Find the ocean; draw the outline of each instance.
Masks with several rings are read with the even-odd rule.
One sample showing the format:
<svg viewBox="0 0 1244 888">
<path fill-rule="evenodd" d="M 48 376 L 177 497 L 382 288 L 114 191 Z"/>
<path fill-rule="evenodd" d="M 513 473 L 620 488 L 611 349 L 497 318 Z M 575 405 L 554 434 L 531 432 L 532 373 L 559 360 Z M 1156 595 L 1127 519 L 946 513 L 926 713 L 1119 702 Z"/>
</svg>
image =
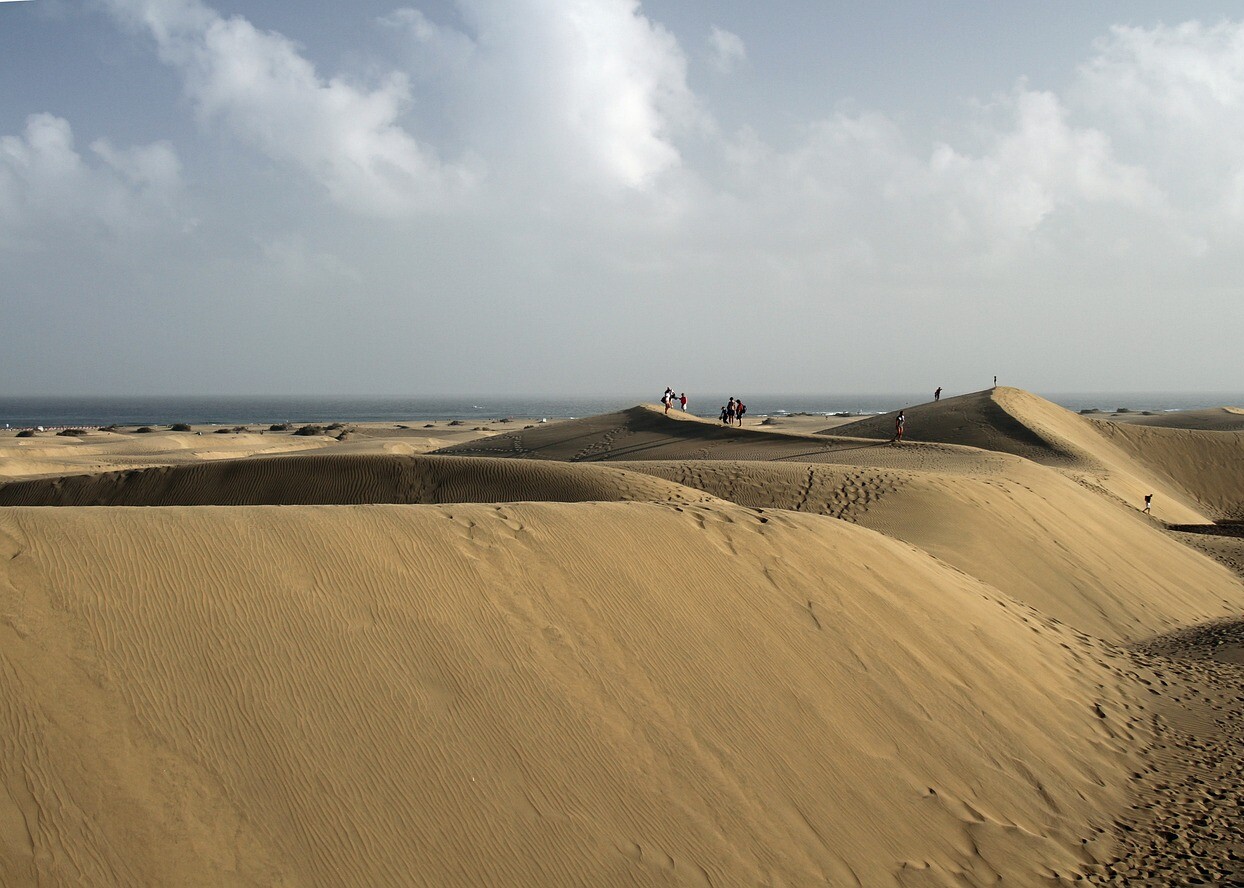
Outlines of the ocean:
<svg viewBox="0 0 1244 888">
<path fill-rule="evenodd" d="M 660 391 L 608 397 L 537 396 L 383 397 L 0 397 L 0 422 L 8 428 L 167 425 L 180 422 L 196 424 L 247 425 L 279 423 L 370 422 L 414 423 L 435 420 L 494 420 L 502 418 L 574 418 L 608 412 L 659 400 Z M 792 395 L 739 393 L 752 417 L 797 413 L 870 415 L 888 412 L 930 400 L 930 393 Z M 1043 397 L 1075 411 L 1095 408 L 1109 413 L 1121 407 L 1158 412 L 1244 404 L 1244 393 L 1097 393 L 1041 393 Z M 730 395 L 710 394 L 690 397 L 689 412 L 714 418 Z"/>
</svg>

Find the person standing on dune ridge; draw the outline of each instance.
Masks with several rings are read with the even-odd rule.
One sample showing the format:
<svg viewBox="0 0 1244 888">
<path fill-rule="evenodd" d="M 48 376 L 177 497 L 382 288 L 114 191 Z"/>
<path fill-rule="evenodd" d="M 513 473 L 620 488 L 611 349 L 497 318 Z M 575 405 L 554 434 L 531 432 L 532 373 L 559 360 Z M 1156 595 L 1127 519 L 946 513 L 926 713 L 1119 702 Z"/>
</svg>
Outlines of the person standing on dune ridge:
<svg viewBox="0 0 1244 888">
<path fill-rule="evenodd" d="M 895 421 L 895 435 L 892 443 L 901 444 L 905 428 L 905 412 L 900 410 Z"/>
</svg>

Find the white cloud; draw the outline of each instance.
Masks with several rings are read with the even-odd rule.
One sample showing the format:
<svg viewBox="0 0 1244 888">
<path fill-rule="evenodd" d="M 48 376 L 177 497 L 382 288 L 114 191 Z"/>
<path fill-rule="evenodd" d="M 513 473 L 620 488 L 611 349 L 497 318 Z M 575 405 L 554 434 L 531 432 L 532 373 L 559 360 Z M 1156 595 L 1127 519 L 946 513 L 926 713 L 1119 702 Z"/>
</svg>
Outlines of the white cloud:
<svg viewBox="0 0 1244 888">
<path fill-rule="evenodd" d="M 712 26 L 708 42 L 711 54 L 711 62 L 714 68 L 720 73 L 725 74 L 731 71 L 738 65 L 745 62 L 747 58 L 745 44 L 741 37 L 736 34 L 716 26 Z"/>
<path fill-rule="evenodd" d="M 683 238 L 717 252 L 721 266 L 763 268 L 796 303 L 858 298 L 873 292 L 931 293 L 1017 278 L 1026 285 L 1072 266 L 1107 265 L 1183 250 L 1164 195 L 1142 166 L 1121 162 L 1106 131 L 1072 122 L 1073 112 L 1054 94 L 1021 88 L 980 106 L 953 127 L 953 135 L 934 145 L 915 142 L 898 122 L 878 112 L 839 113 L 810 125 L 792 147 L 777 148 L 752 129 L 744 129 L 721 145 L 721 173 L 714 177 L 719 193 L 701 197 Z"/>
<path fill-rule="evenodd" d="M 664 174 L 680 167 L 682 159 L 676 138 L 705 124 L 706 118 L 686 83 L 687 59 L 672 34 L 643 15 L 636 0 L 461 0 L 459 4 L 468 33 L 433 24 L 417 10 L 401 10 L 383 21 L 407 28 L 426 65 L 427 55 L 461 71 L 455 94 L 466 139 L 489 160 L 489 170 L 499 170 L 514 183 L 539 183 L 541 189 L 553 194 L 562 182 L 571 188 L 645 190 Z"/>
<path fill-rule="evenodd" d="M 260 31 L 242 17 L 225 18 L 196 0 L 104 0 L 116 16 L 149 32 L 156 42 L 160 58 L 181 73 L 187 95 L 204 124 L 221 123 L 236 136 L 278 162 L 291 164 L 321 184 L 337 203 L 361 213 L 394 216 L 443 205 L 472 184 L 473 176 L 465 167 L 442 164 L 433 153 L 397 123 L 412 99 L 406 76 L 394 72 L 375 88 L 366 91 L 337 78 L 323 79 L 292 42 L 280 34 Z"/>
<path fill-rule="evenodd" d="M 1231 291 L 1244 236 L 1244 25 L 1112 30 L 1066 91 L 1016 87 L 927 124 L 936 137 L 916 134 L 909 108 L 806 111 L 821 99 L 808 82 L 759 82 L 771 72 L 750 71 L 747 86 L 774 106 L 760 111 L 748 90 L 710 76 L 704 88 L 722 102 L 723 118 L 745 123 L 724 137 L 687 81 L 687 56 L 677 40 L 633 0 L 459 0 L 452 16 L 405 7 L 374 21 L 387 46 L 337 47 L 361 69 L 397 67 L 364 86 L 320 74 L 293 42 L 191 0 L 105 0 L 116 15 L 150 35 L 204 126 L 231 134 L 277 164 L 251 199 L 269 212 L 240 207 L 237 193 L 200 194 L 213 230 L 183 250 L 185 274 L 149 271 L 152 294 L 172 278 L 195 279 L 205 305 L 230 293 L 235 311 L 300 305 L 311 295 L 323 306 L 363 305 L 314 330 L 328 340 L 353 323 L 358 342 L 407 330 L 468 330 L 504 352 L 506 340 L 575 342 L 555 355 L 532 353 L 533 372 L 573 372 L 572 352 L 588 363 L 597 348 L 616 348 L 618 367 L 631 358 L 620 344 L 649 333 L 652 316 L 728 318 L 757 342 L 800 355 L 819 354 L 825 332 L 850 331 L 835 342 L 843 365 L 877 369 L 867 329 L 888 325 L 913 362 L 956 341 L 971 349 L 970 323 L 938 326 L 948 316 L 991 318 L 990 348 L 1030 334 L 1055 343 L 1068 318 L 1088 311 L 1100 325 L 1116 314 L 1161 308 L 1157 292 Z M 157 219 L 177 197 L 177 159 L 166 145 L 120 150 L 101 140 L 78 155 L 64 123 L 0 141 L 0 238 L 39 217 L 62 227 L 121 227 L 118 218 Z M 728 71 L 761 46 L 762 33 L 713 30 L 704 49 L 705 21 L 692 32 L 702 63 Z M 687 373 L 715 365 L 724 378 L 736 371 L 711 330 L 687 328 Z M 459 202 L 470 173 L 437 157 L 476 157 L 489 174 Z M 483 359 L 469 371 L 480 386 L 513 378 L 512 371 Z M 379 219 L 338 212 L 304 185 L 310 177 L 340 204 Z M 462 361 L 447 344 L 440 358 L 453 386 Z M 422 209 L 463 205 L 466 212 L 429 217 Z M 398 42 L 399 62 L 376 62 Z M 133 276 L 117 274 L 127 299 Z M 279 313 L 255 310 L 259 326 Z"/>
<path fill-rule="evenodd" d="M 60 241 L 103 234 L 113 238 L 150 231 L 154 228 L 183 227 L 189 222 L 179 217 L 178 205 L 181 194 L 180 164 L 172 148 L 164 142 L 118 150 L 102 138 L 91 145 L 92 158 L 85 158 L 75 149 L 72 128 L 66 120 L 49 114 L 30 115 L 23 134 L 0 137 L 0 245 L 32 247 L 53 238 Z"/>
<path fill-rule="evenodd" d="M 1154 125 L 1169 128 L 1191 126 L 1199 129 L 1220 123 L 1223 109 L 1238 109 L 1244 102 L 1244 24 L 1225 21 L 1212 27 L 1193 21 L 1172 27 L 1160 26 L 1149 28 L 1117 26 L 1095 43 L 1096 54 L 1080 71 L 1092 106 L 1136 127 Z"/>
<path fill-rule="evenodd" d="M 1071 127 L 1063 104 L 1052 93 L 1021 90 L 997 103 L 1008 121 L 1005 127 L 983 133 L 984 147 L 976 156 L 944 144 L 936 145 L 925 171 L 929 180 L 915 190 L 927 187 L 946 203 L 952 222 L 1000 244 L 1033 235 L 1041 224 L 1062 210 L 1106 203 L 1130 209 L 1159 208 L 1163 200 L 1142 169 L 1119 162 L 1113 155 L 1110 139 L 1099 129 Z"/>
<path fill-rule="evenodd" d="M 1239 149 L 1244 140 L 1244 23 L 1226 22 L 1211 26 L 1192 21 L 1173 27 L 1117 27 L 1095 44 L 1096 54 L 1081 70 L 1075 98 L 1090 112 L 1115 131 L 1122 150 L 1143 161 L 1168 193 L 1173 204 L 1188 213 L 1235 227 L 1244 221 L 1244 194 L 1239 187 L 1244 178 L 1244 156 Z"/>
</svg>

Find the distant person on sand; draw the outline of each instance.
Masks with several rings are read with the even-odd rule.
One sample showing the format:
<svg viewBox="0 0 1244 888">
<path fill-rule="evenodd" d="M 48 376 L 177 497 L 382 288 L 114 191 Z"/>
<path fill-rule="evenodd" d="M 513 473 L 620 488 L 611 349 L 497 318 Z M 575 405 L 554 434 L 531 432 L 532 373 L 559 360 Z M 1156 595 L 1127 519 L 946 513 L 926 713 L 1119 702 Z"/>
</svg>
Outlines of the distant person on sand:
<svg viewBox="0 0 1244 888">
<path fill-rule="evenodd" d="M 1147 514 L 1151 514 L 1151 504 L 1153 496 L 1152 494 L 1146 494 L 1144 497 L 1144 504 L 1143 512 Z"/>
<path fill-rule="evenodd" d="M 940 401 L 940 396 L 942 389 L 939 385 L 936 389 L 934 393 L 934 398 L 935 402 Z"/>
<path fill-rule="evenodd" d="M 997 377 L 998 376 L 994 375 L 993 380 L 993 385 L 996 389 L 997 385 Z"/>
<path fill-rule="evenodd" d="M 905 428 L 905 413 L 901 410 L 897 416 L 895 422 L 895 430 L 894 443 L 901 443 Z"/>
<path fill-rule="evenodd" d="M 728 413 L 728 406 L 723 405 L 720 412 L 720 420 L 723 424 L 727 423 Z"/>
<path fill-rule="evenodd" d="M 732 425 L 734 421 L 736 410 L 736 403 L 734 398 L 730 397 L 726 406 L 726 423 Z"/>
<path fill-rule="evenodd" d="M 737 424 L 741 427 L 743 423 L 743 417 L 746 411 L 746 407 L 741 401 L 736 401 L 736 406 L 735 411 L 737 420 Z"/>
<path fill-rule="evenodd" d="M 681 393 L 679 398 L 682 411 L 686 413 L 687 407 L 688 399 L 685 392 Z"/>
</svg>

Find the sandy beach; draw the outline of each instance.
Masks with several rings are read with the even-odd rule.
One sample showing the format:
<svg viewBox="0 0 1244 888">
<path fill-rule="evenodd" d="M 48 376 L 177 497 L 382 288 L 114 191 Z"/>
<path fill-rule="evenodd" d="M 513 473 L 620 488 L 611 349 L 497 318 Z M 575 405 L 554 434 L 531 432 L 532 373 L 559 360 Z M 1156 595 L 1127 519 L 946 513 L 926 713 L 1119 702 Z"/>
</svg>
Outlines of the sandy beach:
<svg viewBox="0 0 1244 888">
<path fill-rule="evenodd" d="M 734 427 L 646 404 L 579 420 L 273 427 L 91 430 L 79 435 L 0 435 L 0 883 L 7 885 L 849 885 L 1244 884 L 1244 413 L 1235 407 L 1148 416 L 1078 415 L 1021 389 L 1002 387 L 909 407 L 903 442 L 893 443 L 895 417 L 788 416 Z"/>
</svg>

